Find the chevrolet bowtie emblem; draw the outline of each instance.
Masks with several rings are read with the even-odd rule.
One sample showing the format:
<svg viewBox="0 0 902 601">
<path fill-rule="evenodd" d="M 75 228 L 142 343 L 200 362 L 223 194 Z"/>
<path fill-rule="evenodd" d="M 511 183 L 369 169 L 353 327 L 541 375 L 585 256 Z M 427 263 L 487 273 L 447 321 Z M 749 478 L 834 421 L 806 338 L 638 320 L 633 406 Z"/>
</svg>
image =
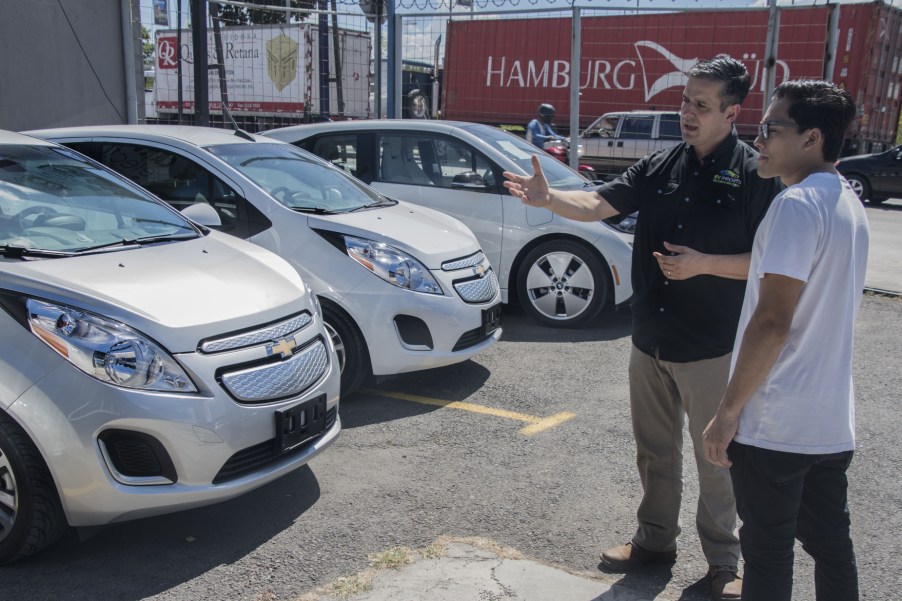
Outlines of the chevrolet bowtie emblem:
<svg viewBox="0 0 902 601">
<path fill-rule="evenodd" d="M 477 276 L 482 277 L 484 276 L 486 272 L 486 267 L 481 264 L 474 267 L 473 266 L 473 271 L 474 275 L 479 275 Z"/>
<path fill-rule="evenodd" d="M 296 345 L 295 339 L 293 337 L 282 339 L 266 347 L 268 356 L 276 354 L 280 354 L 283 358 L 287 358 L 291 356 Z"/>
</svg>

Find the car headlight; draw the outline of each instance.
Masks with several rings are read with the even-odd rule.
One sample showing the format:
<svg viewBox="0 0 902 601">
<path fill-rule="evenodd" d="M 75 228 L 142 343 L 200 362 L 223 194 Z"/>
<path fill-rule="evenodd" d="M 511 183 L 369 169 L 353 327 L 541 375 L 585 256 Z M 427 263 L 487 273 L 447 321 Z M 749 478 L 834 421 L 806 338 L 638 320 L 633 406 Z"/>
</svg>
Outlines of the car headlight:
<svg viewBox="0 0 902 601">
<path fill-rule="evenodd" d="M 304 281 L 304 286 L 308 295 L 310 299 L 311 304 L 311 308 L 313 312 L 313 316 L 315 317 L 321 313 L 321 306 L 319 300 L 317 296 L 309 285 Z"/>
<path fill-rule="evenodd" d="M 628 215 L 617 218 L 606 220 L 603 222 L 611 227 L 621 232 L 629 234 L 635 234 L 638 213 L 633 213 Z"/>
<path fill-rule="evenodd" d="M 196 392 L 196 388 L 184 371 L 166 351 L 138 332 L 120 322 L 65 306 L 28 298 L 26 304 L 29 327 L 34 334 L 83 372 L 104 382 L 122 387 L 145 390 L 176 392 Z"/>
<path fill-rule="evenodd" d="M 386 244 L 352 236 L 344 235 L 344 239 L 346 251 L 349 256 L 361 265 L 384 280 L 398 287 L 418 292 L 442 295 L 442 289 L 430 272 L 424 265 L 414 258 L 400 250 Z"/>
</svg>

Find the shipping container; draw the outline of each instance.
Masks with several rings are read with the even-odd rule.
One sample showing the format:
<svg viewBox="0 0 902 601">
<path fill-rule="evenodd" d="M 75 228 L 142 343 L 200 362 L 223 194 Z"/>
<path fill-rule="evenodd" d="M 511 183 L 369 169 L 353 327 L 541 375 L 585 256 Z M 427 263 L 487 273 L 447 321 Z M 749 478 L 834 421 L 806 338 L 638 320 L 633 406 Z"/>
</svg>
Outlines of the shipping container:
<svg viewBox="0 0 902 601">
<path fill-rule="evenodd" d="M 687 70 L 699 60 L 725 54 L 741 60 L 751 73 L 752 89 L 743 106 L 737 126 L 741 136 L 751 139 L 765 109 L 766 81 L 765 58 L 769 16 L 767 10 L 734 10 L 581 17 L 579 125 L 584 128 L 605 112 L 639 110 L 679 110 Z M 566 127 L 570 119 L 571 43 L 571 17 L 526 19 L 449 21 L 443 74 L 442 107 L 443 118 L 487 123 L 524 125 L 536 115 L 538 104 L 550 101 L 557 109 L 557 127 Z M 775 83 L 789 79 L 813 78 L 834 80 L 852 93 L 858 108 L 858 117 L 850 132 L 844 154 L 878 151 L 893 145 L 899 120 L 902 71 L 902 10 L 877 2 L 867 4 L 780 8 Z M 840 10 L 836 40 L 830 40 L 830 10 Z"/>
</svg>

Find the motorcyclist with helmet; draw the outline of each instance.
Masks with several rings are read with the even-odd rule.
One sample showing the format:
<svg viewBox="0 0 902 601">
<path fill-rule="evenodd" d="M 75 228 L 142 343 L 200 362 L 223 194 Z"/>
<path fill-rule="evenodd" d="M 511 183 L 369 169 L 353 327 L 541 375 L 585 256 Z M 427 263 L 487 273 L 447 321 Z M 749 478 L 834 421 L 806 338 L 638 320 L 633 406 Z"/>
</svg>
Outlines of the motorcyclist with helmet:
<svg viewBox="0 0 902 601">
<path fill-rule="evenodd" d="M 531 120 L 527 126 L 526 139 L 539 148 L 544 148 L 545 143 L 550 141 L 557 140 L 565 141 L 566 137 L 558 135 L 554 131 L 552 123 L 555 115 L 555 109 L 552 104 L 542 103 L 538 109 L 538 117 Z"/>
</svg>

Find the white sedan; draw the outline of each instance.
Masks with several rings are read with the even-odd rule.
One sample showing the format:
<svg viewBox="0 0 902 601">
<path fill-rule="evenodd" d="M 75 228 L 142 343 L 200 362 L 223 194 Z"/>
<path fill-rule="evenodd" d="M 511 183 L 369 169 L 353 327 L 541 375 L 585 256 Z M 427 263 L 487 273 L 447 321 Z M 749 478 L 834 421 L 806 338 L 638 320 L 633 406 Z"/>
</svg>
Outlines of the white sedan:
<svg viewBox="0 0 902 601">
<path fill-rule="evenodd" d="M 549 326 L 578 326 L 593 320 L 606 305 L 623 303 L 632 296 L 630 277 L 632 235 L 601 222 L 582 223 L 561 218 L 550 211 L 524 205 L 503 187 L 503 171 L 531 174 L 531 157 L 537 154 L 551 186 L 561 189 L 578 189 L 593 185 L 582 175 L 517 136 L 489 126 L 471 123 L 422 120 L 367 120 L 303 125 L 267 131 L 263 135 L 292 143 L 336 164 L 389 197 L 439 210 L 460 220 L 475 233 L 480 245 L 499 275 L 503 303 L 517 299 L 534 318 Z"/>
<path fill-rule="evenodd" d="M 351 393 L 370 375 L 388 375 L 448 365 L 467 360 L 500 339 L 500 293 L 497 278 L 472 232 L 461 222 L 436 211 L 385 198 L 371 188 L 311 154 L 271 138 L 213 128 L 170 126 L 118 125 L 35 131 L 30 134 L 67 145 L 127 176 L 200 223 L 254 242 L 287 259 L 311 286 L 321 301 L 326 330 L 332 337 L 342 370 L 342 396 Z"/>
</svg>

